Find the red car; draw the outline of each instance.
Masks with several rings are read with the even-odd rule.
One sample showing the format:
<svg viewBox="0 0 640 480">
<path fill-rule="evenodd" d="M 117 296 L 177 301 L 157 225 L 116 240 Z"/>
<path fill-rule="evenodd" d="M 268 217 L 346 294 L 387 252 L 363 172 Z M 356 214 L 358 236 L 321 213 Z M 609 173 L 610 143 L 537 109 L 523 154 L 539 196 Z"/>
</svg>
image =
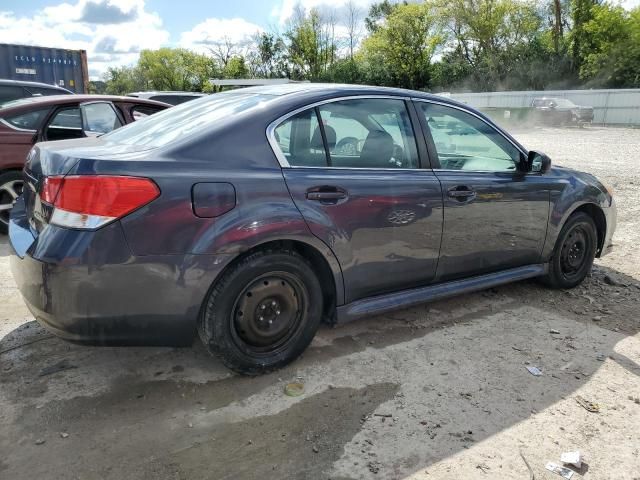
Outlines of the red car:
<svg viewBox="0 0 640 480">
<path fill-rule="evenodd" d="M 121 126 L 170 107 L 171 105 L 160 102 L 129 97 L 94 95 L 58 95 L 52 96 L 27 98 L 5 103 L 0 108 L 0 233 L 6 233 L 8 225 L 10 211 L 16 199 L 21 194 L 23 182 L 21 171 L 31 147 L 37 142 L 90 137 L 109 132 Z"/>
</svg>

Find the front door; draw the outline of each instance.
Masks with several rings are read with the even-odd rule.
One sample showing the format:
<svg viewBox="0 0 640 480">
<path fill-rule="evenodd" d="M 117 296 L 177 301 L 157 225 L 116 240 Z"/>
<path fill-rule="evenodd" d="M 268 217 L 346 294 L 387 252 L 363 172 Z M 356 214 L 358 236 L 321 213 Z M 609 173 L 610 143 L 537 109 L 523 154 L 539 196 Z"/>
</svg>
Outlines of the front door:
<svg viewBox="0 0 640 480">
<path fill-rule="evenodd" d="M 549 188 L 544 175 L 523 172 L 521 152 L 509 139 L 481 118 L 459 108 L 433 103 L 417 101 L 415 106 L 423 116 L 435 172 L 442 185 L 444 204 L 444 221 L 442 247 L 436 280 L 442 281 L 531 264 L 539 263 L 546 234 L 549 210 Z"/>
<path fill-rule="evenodd" d="M 377 294 L 429 283 L 435 277 L 442 231 L 442 196 L 439 181 L 431 170 L 421 168 L 413 127 L 405 100 L 384 98 L 361 98 L 329 102 L 294 115 L 275 128 L 273 135 L 280 148 L 278 155 L 285 167 L 283 173 L 292 196 L 312 232 L 329 246 L 339 260 L 343 272 L 346 302 Z"/>
</svg>

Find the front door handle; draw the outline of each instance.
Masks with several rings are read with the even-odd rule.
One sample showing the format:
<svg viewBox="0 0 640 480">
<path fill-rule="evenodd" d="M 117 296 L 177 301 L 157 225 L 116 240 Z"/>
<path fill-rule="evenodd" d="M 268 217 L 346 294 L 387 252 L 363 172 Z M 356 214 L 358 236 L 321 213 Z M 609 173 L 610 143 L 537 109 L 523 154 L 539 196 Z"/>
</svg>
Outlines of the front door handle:
<svg viewBox="0 0 640 480">
<path fill-rule="evenodd" d="M 470 200 L 474 199 L 476 197 L 476 193 L 471 187 L 465 186 L 456 186 L 448 189 L 448 196 L 461 201 Z"/>
<path fill-rule="evenodd" d="M 309 200 L 319 201 L 323 203 L 333 204 L 339 201 L 347 198 L 347 193 L 345 190 L 335 187 L 325 187 L 317 187 L 307 190 L 306 194 L 306 198 Z"/>
</svg>

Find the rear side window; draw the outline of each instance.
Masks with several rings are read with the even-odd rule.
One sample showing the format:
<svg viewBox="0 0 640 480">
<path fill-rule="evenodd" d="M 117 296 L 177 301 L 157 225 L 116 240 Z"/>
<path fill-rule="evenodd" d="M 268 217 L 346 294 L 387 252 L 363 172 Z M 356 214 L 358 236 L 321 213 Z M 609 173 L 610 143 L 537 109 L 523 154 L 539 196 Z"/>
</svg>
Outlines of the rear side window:
<svg viewBox="0 0 640 480">
<path fill-rule="evenodd" d="M 415 168 L 419 167 L 416 142 L 404 101 L 392 99 L 372 99 L 368 98 L 331 102 L 298 114 L 286 120 L 274 130 L 274 135 L 282 153 L 291 166 L 324 166 L 346 168 Z"/>
<path fill-rule="evenodd" d="M 274 135 L 280 149 L 291 166 L 312 166 L 323 167 L 327 166 L 327 159 L 319 123 L 314 109 L 309 109 L 293 116 L 286 120 L 275 129 Z"/>
<path fill-rule="evenodd" d="M 4 117 L 4 120 L 12 126 L 16 128 L 27 130 L 37 130 L 37 129 L 46 115 L 50 109 L 41 109 L 18 115 Z"/>
</svg>

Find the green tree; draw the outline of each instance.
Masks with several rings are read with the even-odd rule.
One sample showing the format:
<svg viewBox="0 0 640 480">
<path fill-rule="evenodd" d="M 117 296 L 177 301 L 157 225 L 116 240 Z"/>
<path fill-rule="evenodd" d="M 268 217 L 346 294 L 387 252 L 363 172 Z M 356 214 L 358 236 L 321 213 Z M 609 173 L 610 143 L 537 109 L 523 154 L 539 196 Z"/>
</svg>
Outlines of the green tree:
<svg viewBox="0 0 640 480">
<path fill-rule="evenodd" d="M 629 12 L 622 7 L 609 4 L 592 6 L 592 18 L 583 25 L 584 34 L 589 38 L 588 48 L 583 44 L 581 55 L 580 77 L 594 86 L 617 87 L 640 87 L 640 7 L 636 7 L 633 11 Z"/>
<path fill-rule="evenodd" d="M 382 24 L 378 25 L 375 31 L 363 41 L 360 57 L 371 80 L 384 84 L 417 89 L 429 87 L 431 82 L 431 60 L 437 47 L 443 43 L 445 38 L 439 25 L 435 9 L 432 3 L 410 3 L 395 6 Z"/>
<path fill-rule="evenodd" d="M 105 93 L 113 95 L 125 95 L 132 92 L 144 90 L 147 88 L 147 83 L 142 73 L 137 67 L 127 66 L 120 67 L 109 67 L 104 77 L 105 84 Z"/>
<path fill-rule="evenodd" d="M 156 50 L 142 50 L 137 67 L 148 83 L 149 88 L 160 90 L 195 91 L 202 91 L 208 83 L 209 79 L 215 77 L 217 72 L 216 66 L 211 58 L 182 48 L 163 48 Z"/>
</svg>

